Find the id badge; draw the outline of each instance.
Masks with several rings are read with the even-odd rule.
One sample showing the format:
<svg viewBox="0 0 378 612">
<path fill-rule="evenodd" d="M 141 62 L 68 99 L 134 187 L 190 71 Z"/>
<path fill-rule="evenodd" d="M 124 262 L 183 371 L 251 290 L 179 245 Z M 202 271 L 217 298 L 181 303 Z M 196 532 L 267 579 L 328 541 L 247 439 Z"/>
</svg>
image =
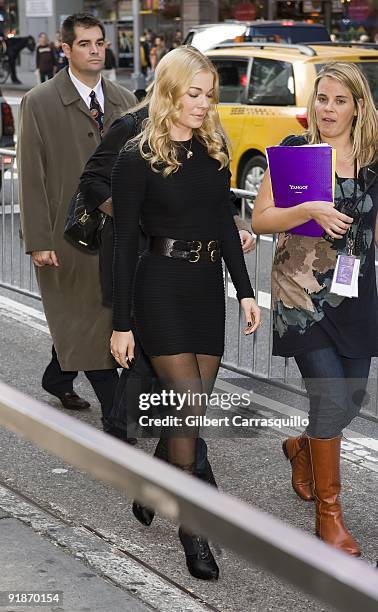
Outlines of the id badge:
<svg viewBox="0 0 378 612">
<path fill-rule="evenodd" d="M 360 260 L 356 257 L 352 255 L 338 254 L 335 270 L 333 276 L 331 288 L 331 293 L 347 297 L 358 297 L 358 280 L 360 264 Z"/>
</svg>

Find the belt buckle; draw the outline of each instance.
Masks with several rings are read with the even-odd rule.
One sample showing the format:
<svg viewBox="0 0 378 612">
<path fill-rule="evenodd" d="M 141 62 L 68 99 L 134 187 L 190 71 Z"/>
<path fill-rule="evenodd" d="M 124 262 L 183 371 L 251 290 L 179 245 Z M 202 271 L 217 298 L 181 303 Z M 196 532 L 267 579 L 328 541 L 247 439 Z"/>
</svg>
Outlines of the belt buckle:
<svg viewBox="0 0 378 612">
<path fill-rule="evenodd" d="M 84 213 L 79 217 L 78 221 L 83 225 L 86 223 L 90 216 L 85 210 Z"/>
<path fill-rule="evenodd" d="M 202 242 L 200 241 L 192 241 L 192 247 L 189 252 L 189 260 L 187 260 L 191 263 L 196 263 L 199 261 L 200 257 L 200 252 L 202 248 Z"/>
<path fill-rule="evenodd" d="M 187 260 L 191 263 L 196 263 L 199 261 L 200 257 L 200 253 L 196 251 L 192 250 L 189 253 L 189 260 Z M 191 257 L 193 256 L 194 258 Z"/>
</svg>

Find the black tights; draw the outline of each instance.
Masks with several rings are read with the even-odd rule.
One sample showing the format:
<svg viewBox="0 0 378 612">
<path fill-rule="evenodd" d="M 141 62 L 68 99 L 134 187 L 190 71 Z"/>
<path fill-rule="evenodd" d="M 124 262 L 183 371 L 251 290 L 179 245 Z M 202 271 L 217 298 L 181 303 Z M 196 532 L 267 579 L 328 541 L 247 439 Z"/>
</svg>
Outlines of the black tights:
<svg viewBox="0 0 378 612">
<path fill-rule="evenodd" d="M 180 411 L 175 406 L 171 407 L 169 413 L 182 419 L 182 427 L 165 430 L 163 435 L 167 438 L 168 457 L 169 462 L 186 471 L 193 472 L 196 454 L 196 447 L 199 430 L 198 426 L 185 427 L 185 419 L 189 416 L 200 416 L 205 414 L 206 408 L 206 399 L 212 392 L 220 364 L 220 356 L 186 353 L 151 357 L 151 362 L 160 382 L 162 389 L 178 394 L 186 399 Z"/>
</svg>

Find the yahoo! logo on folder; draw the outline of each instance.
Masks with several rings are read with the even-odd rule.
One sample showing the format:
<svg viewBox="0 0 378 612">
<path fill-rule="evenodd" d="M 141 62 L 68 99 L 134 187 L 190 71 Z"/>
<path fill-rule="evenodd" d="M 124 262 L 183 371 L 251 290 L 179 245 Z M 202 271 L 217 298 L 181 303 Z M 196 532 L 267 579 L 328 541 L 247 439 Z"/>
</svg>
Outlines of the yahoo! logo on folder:
<svg viewBox="0 0 378 612">
<path fill-rule="evenodd" d="M 293 185 L 289 184 L 289 188 L 292 190 L 307 190 L 308 186 L 309 185 Z"/>
</svg>

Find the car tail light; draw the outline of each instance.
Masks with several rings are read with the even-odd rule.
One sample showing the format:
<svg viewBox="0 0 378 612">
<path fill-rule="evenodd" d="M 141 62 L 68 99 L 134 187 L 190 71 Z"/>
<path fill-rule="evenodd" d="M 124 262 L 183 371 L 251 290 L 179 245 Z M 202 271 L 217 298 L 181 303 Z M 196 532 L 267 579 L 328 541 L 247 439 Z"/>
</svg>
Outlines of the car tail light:
<svg viewBox="0 0 378 612">
<path fill-rule="evenodd" d="M 248 75 L 244 74 L 242 76 L 241 74 L 240 81 L 240 85 L 244 88 L 246 87 L 247 83 L 247 76 Z"/>
<path fill-rule="evenodd" d="M 283 26 L 292 26 L 294 25 L 294 21 L 288 20 L 284 20 L 286 21 L 282 21 L 281 24 Z"/>
<path fill-rule="evenodd" d="M 6 165 L 11 165 L 12 163 L 12 157 L 6 156 L 5 155 L 2 159 L 3 164 Z"/>
<path fill-rule="evenodd" d="M 1 103 L 2 127 L 2 135 L 13 136 L 14 134 L 14 122 L 12 110 L 10 106 L 6 101 Z"/>
<path fill-rule="evenodd" d="M 301 114 L 297 114 L 296 117 L 297 121 L 301 124 L 300 125 L 306 129 L 308 128 L 307 113 L 305 112 Z"/>
<path fill-rule="evenodd" d="M 245 38 L 244 39 L 244 35 L 240 35 L 242 36 L 237 36 L 234 38 L 234 42 L 238 43 L 243 42 L 244 42 Z"/>
</svg>

